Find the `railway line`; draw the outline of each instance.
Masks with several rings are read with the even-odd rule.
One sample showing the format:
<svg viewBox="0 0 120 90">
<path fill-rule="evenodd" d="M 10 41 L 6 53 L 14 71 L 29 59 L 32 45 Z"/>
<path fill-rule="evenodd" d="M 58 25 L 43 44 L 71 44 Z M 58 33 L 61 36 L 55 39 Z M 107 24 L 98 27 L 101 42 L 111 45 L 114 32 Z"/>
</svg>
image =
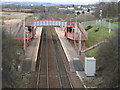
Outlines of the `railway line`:
<svg viewBox="0 0 120 90">
<path fill-rule="evenodd" d="M 49 27 L 43 27 L 42 33 L 41 44 L 40 42 L 38 57 L 36 67 L 36 71 L 38 72 L 37 75 L 37 80 L 36 85 L 37 89 L 42 88 L 62 88 L 60 89 L 67 88 L 71 88 L 71 89 L 75 88 L 79 88 L 80 86 L 81 85 L 77 82 L 76 78 L 77 78 L 75 73 L 71 73 L 70 70 L 69 64 L 66 57 L 61 45 L 61 44 L 55 31 L 55 27 L 47 26 Z M 52 18 L 49 12 L 46 11 L 45 14 L 45 18 L 48 19 Z"/>
<path fill-rule="evenodd" d="M 42 34 L 41 45 L 40 47 L 38 59 L 39 63 L 38 69 L 37 84 L 37 88 L 72 88 L 72 83 L 71 85 L 70 79 L 68 74 L 67 69 L 63 61 L 63 59 L 61 53 L 59 49 L 59 45 L 56 34 L 54 33 L 56 33 L 54 29 L 54 27 L 44 27 L 43 30 Z"/>
</svg>

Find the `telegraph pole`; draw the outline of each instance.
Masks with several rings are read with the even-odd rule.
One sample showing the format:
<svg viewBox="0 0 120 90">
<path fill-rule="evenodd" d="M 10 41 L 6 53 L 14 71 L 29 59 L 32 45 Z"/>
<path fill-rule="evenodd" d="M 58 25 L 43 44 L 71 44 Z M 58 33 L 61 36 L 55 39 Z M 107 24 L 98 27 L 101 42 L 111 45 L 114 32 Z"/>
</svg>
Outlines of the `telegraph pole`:
<svg viewBox="0 0 120 90">
<path fill-rule="evenodd" d="M 75 28 L 74 33 L 74 39 L 75 49 L 76 47 L 75 37 L 75 33 L 77 30 L 77 14 L 75 14 L 76 18 Z"/>
<path fill-rule="evenodd" d="M 77 24 L 77 14 L 75 14 L 76 16 L 76 26 Z"/>
<path fill-rule="evenodd" d="M 24 51 L 26 51 L 26 34 L 25 21 L 25 16 L 24 14 L 23 26 L 24 31 L 23 29 L 24 32 Z"/>
<path fill-rule="evenodd" d="M 61 24 L 62 32 L 63 30 L 63 25 Z M 61 18 L 58 19 L 62 19 L 60 20 L 65 21 Z"/>
<path fill-rule="evenodd" d="M 109 19 L 109 34 L 111 31 L 111 19 Z"/>
<path fill-rule="evenodd" d="M 101 23 L 100 21 L 102 27 L 102 10 L 100 10 L 100 19 Z"/>
<path fill-rule="evenodd" d="M 78 46 L 78 56 L 80 56 L 81 50 L 81 30 L 80 33 L 80 38 Z"/>
<path fill-rule="evenodd" d="M 70 18 L 70 26 L 71 24 L 71 20 L 74 18 Z"/>
<path fill-rule="evenodd" d="M 78 57 L 80 57 L 81 47 L 81 31 L 80 34 L 80 39 L 78 43 Z M 75 28 L 77 32 L 78 27 L 77 29 L 77 15 L 81 14 L 79 13 L 75 14 L 76 16 L 76 28 Z M 74 31 L 74 33 L 75 33 L 75 32 Z"/>
</svg>

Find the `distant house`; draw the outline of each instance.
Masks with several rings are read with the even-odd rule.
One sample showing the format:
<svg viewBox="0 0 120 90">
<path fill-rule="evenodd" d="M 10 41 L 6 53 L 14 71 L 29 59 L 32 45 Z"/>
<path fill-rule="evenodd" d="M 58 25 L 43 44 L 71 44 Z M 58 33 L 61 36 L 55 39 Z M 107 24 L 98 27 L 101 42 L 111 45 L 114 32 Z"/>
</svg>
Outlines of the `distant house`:
<svg viewBox="0 0 120 90">
<path fill-rule="evenodd" d="M 71 11 L 74 10 L 74 7 L 68 7 L 67 9 Z"/>
<path fill-rule="evenodd" d="M 63 7 L 59 8 L 59 10 L 67 10 L 67 8 L 61 8 Z"/>
<path fill-rule="evenodd" d="M 80 12 L 80 14 L 83 14 L 84 11 L 84 14 L 91 14 L 95 12 L 95 10 L 92 10 L 90 9 L 89 13 L 87 8 L 83 8 L 85 9 L 77 10 L 74 11 L 75 13 Z"/>
<path fill-rule="evenodd" d="M 82 10 L 75 10 L 75 13 L 79 12 L 82 13 Z"/>
<path fill-rule="evenodd" d="M 89 9 L 84 7 L 82 9 L 83 11 L 87 11 Z"/>
<path fill-rule="evenodd" d="M 95 6 L 91 6 L 91 9 L 95 10 L 97 8 Z"/>
<path fill-rule="evenodd" d="M 78 6 L 78 9 L 82 8 L 80 7 L 82 6 Z"/>
</svg>

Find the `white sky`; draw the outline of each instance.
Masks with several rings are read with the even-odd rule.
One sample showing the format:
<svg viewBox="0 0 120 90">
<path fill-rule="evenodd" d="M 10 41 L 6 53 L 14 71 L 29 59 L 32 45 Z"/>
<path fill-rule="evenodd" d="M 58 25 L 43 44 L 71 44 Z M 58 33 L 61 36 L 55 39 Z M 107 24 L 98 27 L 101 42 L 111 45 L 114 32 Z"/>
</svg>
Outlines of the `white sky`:
<svg viewBox="0 0 120 90">
<path fill-rule="evenodd" d="M 28 2 L 28 1 L 33 2 L 39 2 L 37 1 L 44 2 L 52 2 L 50 3 L 55 2 L 53 3 L 58 2 L 69 2 L 67 3 L 71 2 L 76 3 L 74 2 L 81 3 L 91 3 L 96 2 L 103 1 L 107 2 L 105 1 L 119 1 L 117 0 L 0 0 L 3 1 L 11 1 L 9 2 L 14 1 L 19 1 L 17 2 L 21 1 L 25 2 L 23 1 Z"/>
</svg>

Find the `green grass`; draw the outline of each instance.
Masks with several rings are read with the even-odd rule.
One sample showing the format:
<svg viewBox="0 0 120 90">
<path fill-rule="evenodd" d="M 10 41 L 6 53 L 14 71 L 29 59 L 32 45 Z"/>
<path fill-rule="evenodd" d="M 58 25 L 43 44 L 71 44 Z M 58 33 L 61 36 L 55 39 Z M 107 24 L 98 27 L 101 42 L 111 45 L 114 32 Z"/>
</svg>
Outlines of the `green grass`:
<svg viewBox="0 0 120 90">
<path fill-rule="evenodd" d="M 111 36 L 115 34 L 114 30 L 113 32 L 112 30 L 110 34 L 109 32 L 110 31 L 106 28 L 98 26 L 93 26 L 93 28 L 92 28 L 87 31 L 88 33 L 88 40 L 86 41 L 87 47 L 89 47 L 99 42 L 104 41 L 107 37 L 108 39 L 110 35 Z M 99 28 L 99 31 L 95 32 L 94 30 L 96 29 Z"/>
<path fill-rule="evenodd" d="M 110 31 L 106 28 L 98 26 L 93 26 L 93 28 L 92 28 L 87 31 L 88 33 L 88 40 L 86 42 L 87 47 L 89 47 L 98 43 L 99 42 L 103 41 L 108 38 L 114 35 L 115 33 L 115 31 L 111 31 L 111 33 L 108 32 Z M 95 56 L 97 52 L 99 49 L 99 47 L 98 47 L 96 48 L 95 48 L 91 50 L 86 52 L 86 56 Z M 96 29 L 99 28 L 99 31 L 95 32 L 94 30 Z M 85 27 L 84 26 L 84 28 L 85 28 Z"/>
<path fill-rule="evenodd" d="M 116 24 L 120 25 L 120 22 L 113 22 L 111 23 Z"/>
<path fill-rule="evenodd" d="M 97 47 L 91 50 L 86 52 L 86 56 L 91 57 L 95 56 L 99 49 L 99 47 Z"/>
</svg>

